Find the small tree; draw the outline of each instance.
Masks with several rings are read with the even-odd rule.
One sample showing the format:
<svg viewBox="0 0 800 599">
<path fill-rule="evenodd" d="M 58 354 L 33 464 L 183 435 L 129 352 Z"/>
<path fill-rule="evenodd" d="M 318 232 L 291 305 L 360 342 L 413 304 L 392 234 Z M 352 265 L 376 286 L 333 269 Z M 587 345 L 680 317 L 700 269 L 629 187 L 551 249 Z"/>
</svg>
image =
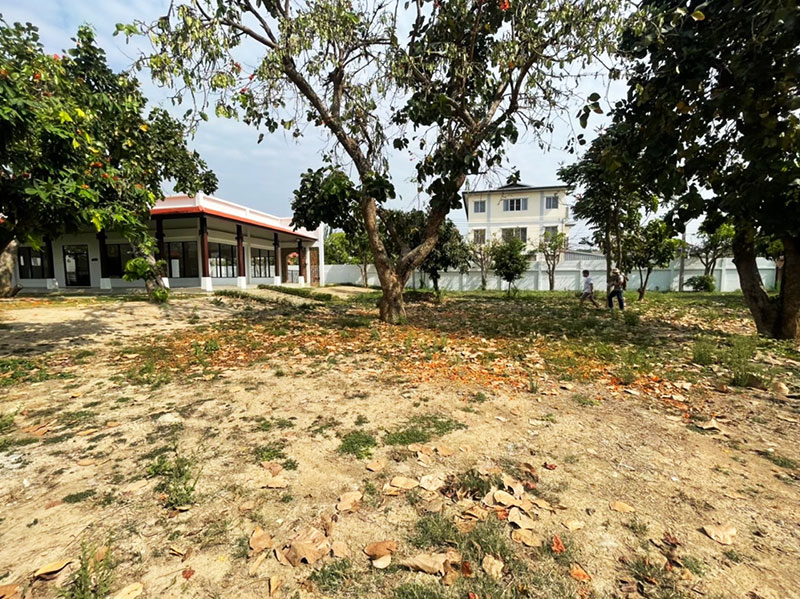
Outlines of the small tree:
<svg viewBox="0 0 800 599">
<path fill-rule="evenodd" d="M 372 253 L 366 233 L 362 230 L 357 232 L 334 232 L 325 239 L 325 258 L 327 263 L 334 264 L 357 264 L 361 271 L 363 287 L 368 287 L 368 267 L 372 262 Z"/>
<path fill-rule="evenodd" d="M 466 273 L 469 269 L 470 249 L 455 225 L 451 220 L 447 219 L 441 224 L 437 243 L 419 268 L 429 276 L 433 284 L 437 299 L 441 298 L 439 283 L 441 272 L 446 272 L 451 269 L 457 270 L 462 273 Z"/>
<path fill-rule="evenodd" d="M 554 234 L 547 232 L 541 238 L 537 247 L 537 252 L 542 254 L 545 260 L 548 275 L 549 289 L 552 292 L 555 288 L 555 271 L 563 253 L 568 247 L 568 236 L 562 232 L 558 232 Z"/>
<path fill-rule="evenodd" d="M 682 243 L 679 239 L 673 238 L 673 232 L 664 221 L 655 218 L 638 231 L 629 256 L 630 264 L 639 271 L 640 285 L 638 292 L 638 298 L 640 302 L 645 296 L 650 276 L 654 269 L 666 267 L 674 258 Z"/>
<path fill-rule="evenodd" d="M 690 246 L 689 251 L 690 255 L 698 258 L 704 267 L 704 275 L 713 277 L 717 261 L 721 258 L 732 253 L 733 240 L 735 235 L 735 231 L 732 225 L 724 223 L 715 228 L 709 224 L 709 221 L 705 221 L 698 234 L 699 243 Z"/>
<path fill-rule="evenodd" d="M 521 278 L 529 266 L 528 255 L 526 248 L 526 244 L 516 237 L 512 237 L 508 239 L 496 244 L 492 248 L 492 258 L 495 273 L 508 283 L 507 293 L 510 298 L 515 281 Z"/>
<path fill-rule="evenodd" d="M 471 262 L 479 268 L 481 279 L 481 290 L 485 291 L 487 287 L 487 280 L 489 272 L 494 269 L 494 265 L 492 257 L 492 251 L 497 242 L 493 239 L 489 239 L 483 243 L 473 242 L 469 244 Z"/>
</svg>

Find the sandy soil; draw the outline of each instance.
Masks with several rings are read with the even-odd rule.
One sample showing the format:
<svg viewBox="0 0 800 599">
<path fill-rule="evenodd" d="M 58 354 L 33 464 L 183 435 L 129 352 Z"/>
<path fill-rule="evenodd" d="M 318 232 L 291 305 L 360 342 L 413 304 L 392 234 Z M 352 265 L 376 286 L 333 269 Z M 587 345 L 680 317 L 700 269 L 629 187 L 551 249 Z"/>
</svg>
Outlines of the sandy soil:
<svg viewBox="0 0 800 599">
<path fill-rule="evenodd" d="M 0 518 L 0 583 L 20 583 L 28 597 L 54 597 L 77 563 L 81 542 L 105 543 L 110 533 L 117 565 L 115 589 L 140 581 L 146 597 L 266 597 L 271 580 L 281 579 L 284 596 L 323 596 L 306 582 L 313 566 L 283 566 L 271 555 L 253 571 L 254 557 L 236 551 L 259 524 L 280 544 L 326 515 L 338 517 L 331 539 L 345 543 L 362 581 L 340 590 L 339 595 L 388 596 L 399 581 L 434 579 L 400 570 L 380 579 L 360 551 L 367 542 L 397 538 L 400 558 L 416 552 L 407 542 L 416 521 L 430 509 L 453 513 L 453 503 L 434 493 L 413 504 L 403 496 L 369 496 L 355 513 L 336 514 L 336 499 L 347 491 L 381 487 L 393 476 L 453 475 L 481 465 L 529 462 L 537 468 L 538 492 L 557 508 L 540 512 L 535 531 L 548 540 L 556 533 L 579 552 L 581 566 L 593 576 L 589 587 L 596 597 L 621 597 L 622 558 L 657 550 L 666 531 L 680 541 L 679 553 L 703 563 L 701 576 L 684 570 L 688 595 L 777 599 L 798 597 L 797 566 L 800 553 L 800 490 L 796 480 L 757 453 L 776 449 L 791 455 L 800 440 L 796 413 L 766 392 L 706 394 L 719 428 L 703 435 L 648 395 L 611 392 L 602 386 L 544 380 L 538 393 L 498 388 L 489 390 L 451 380 L 422 380 L 396 370 L 389 361 L 348 353 L 331 362 L 297 350 L 242 368 L 226 362 L 213 380 L 176 380 L 154 389 L 126 381 L 127 359 L 119 355 L 119 342 L 145 344 L 152 336 L 217 322 L 242 308 L 228 299 L 221 306 L 204 297 L 177 301 L 166 310 L 137 302 L 81 303 L 1 310 L 3 355 L 53 353 L 89 348 L 97 352 L 84 362 L 63 362 L 70 376 L 0 388 L 0 413 L 16 412 L 16 432 L 46 426 L 41 442 L 0 453 Z M 446 414 L 467 426 L 435 441 L 453 448 L 453 456 L 416 459 L 380 444 L 372 456 L 388 458 L 384 472 L 368 472 L 365 461 L 337 453 L 341 436 L 359 425 L 379 438 L 416 413 Z M 187 512 L 163 509 L 154 478 L 145 477 L 154 449 L 174 445 L 201 464 L 197 501 Z M 281 473 L 289 485 L 282 489 L 265 488 L 270 477 L 252 456 L 254 447 L 279 440 L 298 467 Z M 709 524 L 733 525 L 737 531 L 732 546 L 722 546 L 701 531 Z M 53 581 L 32 577 L 37 567 L 61 559 L 73 560 Z M 285 419 L 292 425 L 267 431 L 259 430 L 258 418 Z M 615 500 L 631 505 L 636 513 L 620 513 L 608 507 Z M 574 399 L 579 392 L 598 400 L 598 405 L 579 405 Z M 64 498 L 89 490 L 95 493 L 73 504 Z M 569 533 L 563 523 L 575 519 L 585 524 Z M 485 402 L 471 402 L 478 390 L 487 392 Z M 537 549 L 519 549 L 532 557 Z"/>
</svg>

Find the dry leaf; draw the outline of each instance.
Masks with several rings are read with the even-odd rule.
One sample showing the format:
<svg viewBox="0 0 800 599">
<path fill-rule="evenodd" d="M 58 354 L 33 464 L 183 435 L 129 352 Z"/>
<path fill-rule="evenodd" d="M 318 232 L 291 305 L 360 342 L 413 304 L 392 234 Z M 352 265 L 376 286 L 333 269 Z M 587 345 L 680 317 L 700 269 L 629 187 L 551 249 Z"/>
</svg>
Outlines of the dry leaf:
<svg viewBox="0 0 800 599">
<path fill-rule="evenodd" d="M 719 423 L 712 417 L 709 421 L 702 423 L 696 424 L 697 428 L 704 430 L 721 430 Z"/>
<path fill-rule="evenodd" d="M 288 481 L 281 476 L 270 476 L 265 483 L 264 487 L 272 489 L 282 489 L 288 487 Z"/>
<path fill-rule="evenodd" d="M 382 490 L 383 495 L 388 496 L 398 496 L 402 494 L 402 490 L 391 486 L 390 482 L 386 482 L 383 487 Z"/>
<path fill-rule="evenodd" d="M 184 579 L 189 580 L 195 573 L 194 569 L 188 568 L 183 570 L 181 574 Z"/>
<path fill-rule="evenodd" d="M 502 577 L 502 571 L 504 567 L 504 563 L 490 555 L 486 555 L 482 562 L 482 569 L 492 578 L 499 581 Z"/>
<path fill-rule="evenodd" d="M 274 554 L 276 559 L 281 565 L 290 566 L 292 565 L 287 558 L 286 554 L 283 550 L 279 548 L 274 548 Z"/>
<path fill-rule="evenodd" d="M 268 554 L 267 552 L 263 552 L 258 555 L 253 563 L 249 566 L 248 572 L 250 576 L 255 576 L 258 569 L 263 562 L 266 558 Z"/>
<path fill-rule="evenodd" d="M 323 531 L 326 537 L 332 537 L 333 531 L 334 533 L 335 523 L 338 519 L 338 516 L 334 514 L 334 515 L 323 514 L 321 518 L 321 522 Z"/>
<path fill-rule="evenodd" d="M 21 599 L 21 586 L 17 584 L 8 584 L 4 585 L 0 585 L 0 599 Z"/>
<path fill-rule="evenodd" d="M 243 513 L 250 512 L 248 511 L 253 511 L 255 508 L 255 501 L 250 500 L 250 501 L 243 502 L 239 507 L 239 511 Z"/>
<path fill-rule="evenodd" d="M 41 578 L 47 580 L 54 578 L 63 568 L 71 562 L 71 560 L 59 560 L 47 564 L 41 567 L 34 573 L 34 577 Z"/>
<path fill-rule="evenodd" d="M 432 456 L 425 454 L 421 452 L 417 452 L 417 459 L 420 464 L 427 467 L 433 466 L 435 464 L 435 460 Z"/>
<path fill-rule="evenodd" d="M 378 558 L 373 560 L 372 565 L 377 569 L 384 569 L 388 567 L 391 563 L 392 557 L 390 553 Z"/>
<path fill-rule="evenodd" d="M 364 549 L 364 553 L 372 559 L 377 559 L 393 553 L 398 549 L 399 545 L 397 541 L 393 540 L 383 540 L 385 541 L 374 542 L 367 545 Z"/>
<path fill-rule="evenodd" d="M 417 480 L 412 479 L 402 476 L 395 476 L 390 482 L 391 487 L 405 490 L 409 490 L 415 488 L 420 485 Z"/>
<path fill-rule="evenodd" d="M 425 490 L 433 492 L 439 490 L 443 485 L 444 487 L 445 482 L 441 475 L 426 475 L 420 478 L 420 487 Z"/>
<path fill-rule="evenodd" d="M 626 503 L 619 501 L 613 501 L 609 503 L 609 508 L 614 511 L 623 513 L 627 513 L 636 512 L 635 508 Z"/>
<path fill-rule="evenodd" d="M 523 513 L 518 507 L 513 507 L 508 514 L 508 521 L 518 527 L 518 528 L 530 530 L 535 527 L 535 521 L 531 518 Z"/>
<path fill-rule="evenodd" d="M 282 585 L 282 580 L 277 577 L 270 577 L 268 580 L 268 597 L 277 597 L 278 591 Z"/>
<path fill-rule="evenodd" d="M 560 538 L 557 534 L 553 536 L 553 540 L 551 545 L 551 549 L 554 553 L 558 554 L 562 553 L 567 549 Z"/>
<path fill-rule="evenodd" d="M 381 472 L 386 466 L 388 462 L 385 458 L 381 458 L 370 462 L 366 465 L 366 469 L 372 472 Z"/>
<path fill-rule="evenodd" d="M 263 461 L 259 463 L 263 468 L 267 469 L 271 474 L 272 476 L 276 476 L 283 470 L 283 466 L 277 462 L 271 461 Z"/>
<path fill-rule="evenodd" d="M 575 531 L 584 528 L 585 524 L 583 521 L 573 519 L 562 522 L 562 525 L 570 531 Z"/>
<path fill-rule="evenodd" d="M 728 524 L 723 525 L 707 525 L 703 526 L 703 530 L 710 538 L 723 545 L 729 545 L 733 543 L 733 538 L 737 533 L 736 528 Z"/>
<path fill-rule="evenodd" d="M 329 550 L 329 543 L 327 539 L 321 531 L 313 527 L 309 527 L 293 538 L 284 549 L 284 554 L 286 558 L 292 566 L 296 567 L 302 563 L 313 564 L 326 554 Z"/>
<path fill-rule="evenodd" d="M 79 466 L 89 466 L 97 464 L 96 460 L 92 459 L 82 459 L 78 461 L 75 463 Z"/>
<path fill-rule="evenodd" d="M 420 554 L 401 562 L 401 565 L 413 570 L 432 574 L 445 575 L 448 563 L 456 563 L 460 562 L 460 554 L 454 551 L 450 551 L 446 553 L 428 554 Z"/>
<path fill-rule="evenodd" d="M 444 445 L 437 445 L 433 447 L 437 453 L 442 457 L 447 457 L 452 456 L 454 452 L 452 448 Z"/>
<path fill-rule="evenodd" d="M 251 534 L 249 540 L 249 545 L 254 554 L 258 554 L 266 549 L 270 549 L 274 547 L 274 542 L 271 536 L 264 531 L 261 527 L 257 525 Z"/>
<path fill-rule="evenodd" d="M 98 431 L 100 429 L 94 428 L 90 428 L 92 429 L 87 429 L 76 433 L 76 436 L 81 437 L 90 435 Z"/>
<path fill-rule="evenodd" d="M 543 467 L 548 470 L 554 470 L 558 467 L 554 464 L 545 462 L 544 464 L 543 462 Z"/>
<path fill-rule="evenodd" d="M 489 515 L 489 511 L 475 504 L 474 506 L 462 513 L 462 517 L 469 519 L 481 521 L 486 521 Z"/>
<path fill-rule="evenodd" d="M 134 599 L 140 596 L 144 591 L 144 587 L 141 582 L 137 582 L 128 585 L 122 589 L 112 596 L 112 599 Z"/>
<path fill-rule="evenodd" d="M 496 490 L 493 495 L 493 499 L 499 504 L 506 507 L 515 506 L 519 505 L 519 500 L 507 492 L 502 490 Z"/>
<path fill-rule="evenodd" d="M 340 558 L 344 558 L 349 557 L 350 552 L 347 546 L 344 542 L 338 541 L 332 542 L 331 548 L 333 557 Z"/>
<path fill-rule="evenodd" d="M 578 581 L 583 582 L 587 582 L 591 580 L 591 576 L 577 563 L 573 563 L 570 568 L 570 574 L 572 578 Z"/>
<path fill-rule="evenodd" d="M 361 492 L 357 491 L 353 491 L 342 494 L 339 498 L 336 508 L 341 512 L 349 512 L 356 511 L 356 509 L 363 496 Z"/>
<path fill-rule="evenodd" d="M 522 529 L 512 531 L 511 535 L 511 539 L 528 547 L 541 547 L 543 544 L 543 539 L 529 530 Z"/>
</svg>

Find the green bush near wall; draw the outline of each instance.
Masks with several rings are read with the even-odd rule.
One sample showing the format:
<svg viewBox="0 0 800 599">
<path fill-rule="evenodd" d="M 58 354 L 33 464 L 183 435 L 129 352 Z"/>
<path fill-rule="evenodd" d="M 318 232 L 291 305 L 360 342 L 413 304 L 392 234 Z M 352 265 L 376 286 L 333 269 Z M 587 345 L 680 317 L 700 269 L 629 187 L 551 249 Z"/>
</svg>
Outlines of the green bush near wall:
<svg viewBox="0 0 800 599">
<path fill-rule="evenodd" d="M 334 297 L 333 294 L 318 292 L 308 288 L 296 287 L 285 287 L 281 286 L 260 284 L 258 288 L 301 297 L 326 302 L 333 301 Z"/>
</svg>

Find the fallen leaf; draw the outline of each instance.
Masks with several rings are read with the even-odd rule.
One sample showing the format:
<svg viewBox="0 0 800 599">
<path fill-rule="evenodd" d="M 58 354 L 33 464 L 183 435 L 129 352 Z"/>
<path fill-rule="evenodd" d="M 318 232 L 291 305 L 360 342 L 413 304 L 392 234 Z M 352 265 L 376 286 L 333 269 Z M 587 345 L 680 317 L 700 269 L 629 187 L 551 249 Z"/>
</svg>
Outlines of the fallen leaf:
<svg viewBox="0 0 800 599">
<path fill-rule="evenodd" d="M 59 560 L 46 564 L 35 571 L 34 576 L 36 578 L 41 578 L 47 580 L 54 578 L 59 572 L 71 562 L 71 560 Z"/>
<path fill-rule="evenodd" d="M 364 553 L 372 559 L 377 559 L 393 553 L 398 549 L 399 545 L 397 541 L 393 540 L 383 540 L 385 541 L 374 542 L 367 545 L 364 549 Z"/>
<path fill-rule="evenodd" d="M 520 501 L 508 492 L 502 490 L 498 490 L 494 492 L 493 497 L 494 501 L 501 505 L 506 507 L 515 506 L 519 505 Z"/>
<path fill-rule="evenodd" d="M 544 464 L 543 462 L 543 467 L 548 470 L 554 470 L 558 467 L 554 464 L 545 462 Z"/>
<path fill-rule="evenodd" d="M 379 558 L 372 560 L 372 565 L 377 569 L 384 569 L 388 567 L 391 563 L 392 559 L 392 555 L 389 553 Z"/>
<path fill-rule="evenodd" d="M 347 558 L 350 554 L 349 549 L 345 543 L 340 541 L 334 541 L 331 546 L 333 557 L 340 558 Z"/>
<path fill-rule="evenodd" d="M 248 570 L 249 576 L 255 576 L 260 566 L 266 558 L 268 554 L 267 552 L 261 552 L 256 558 L 253 563 L 249 566 Z"/>
<path fill-rule="evenodd" d="M 446 566 L 445 573 L 443 577 L 442 584 L 445 586 L 452 586 L 457 581 L 460 576 L 460 571 L 458 567 L 454 567 L 452 564 L 448 563 Z"/>
<path fill-rule="evenodd" d="M 366 469 L 372 472 L 381 472 L 386 466 L 388 462 L 385 458 L 381 458 L 370 462 L 366 465 Z"/>
<path fill-rule="evenodd" d="M 516 542 L 520 543 L 528 547 L 541 547 L 543 544 L 543 539 L 539 536 L 534 534 L 531 530 L 522 529 L 518 530 L 513 530 L 510 537 Z"/>
<path fill-rule="evenodd" d="M 736 528 L 728 524 L 723 525 L 705 525 L 702 529 L 710 538 L 723 545 L 729 545 L 733 543 L 733 538 L 737 533 Z"/>
<path fill-rule="evenodd" d="M 483 570 L 492 578 L 499 581 L 502 577 L 502 571 L 504 567 L 504 564 L 501 560 L 497 559 L 490 555 L 486 555 L 483 560 L 481 565 Z"/>
<path fill-rule="evenodd" d="M 189 580 L 195 573 L 194 569 L 188 568 L 183 570 L 181 574 L 184 579 Z"/>
<path fill-rule="evenodd" d="M 326 537 L 332 537 L 335 528 L 335 524 L 338 520 L 338 516 L 336 514 L 332 515 L 324 514 L 321 517 L 321 522 L 324 533 Z"/>
<path fill-rule="evenodd" d="M 619 501 L 613 501 L 609 503 L 609 508 L 614 511 L 623 513 L 627 513 L 636 512 L 635 508 L 626 503 Z"/>
<path fill-rule="evenodd" d="M 434 448 L 437 453 L 442 457 L 448 457 L 453 455 L 454 451 L 453 449 L 447 446 L 443 445 L 435 445 Z"/>
<path fill-rule="evenodd" d="M 321 531 L 313 527 L 309 527 L 293 538 L 284 548 L 284 553 L 285 557 L 292 566 L 296 567 L 302 563 L 313 564 L 326 554 L 329 550 L 329 543 L 327 539 Z"/>
<path fill-rule="evenodd" d="M 708 421 L 703 423 L 699 423 L 694 426 L 703 430 L 722 430 L 719 424 L 713 417 Z"/>
<path fill-rule="evenodd" d="M 82 459 L 78 461 L 75 463 L 79 466 L 89 466 L 97 464 L 96 460 L 92 459 Z"/>
<path fill-rule="evenodd" d="M 135 582 L 137 583 L 132 583 L 122 589 L 112 596 L 112 599 L 134 599 L 140 596 L 144 591 L 144 585 L 140 582 Z"/>
<path fill-rule="evenodd" d="M 402 476 L 395 476 L 390 482 L 391 487 L 400 489 L 407 490 L 413 489 L 419 486 L 419 481 Z"/>
<path fill-rule="evenodd" d="M 424 572 L 430 574 L 434 574 L 445 575 L 447 563 L 457 563 L 461 561 L 460 556 L 457 552 L 450 551 L 446 553 L 428 554 L 420 554 L 403 561 L 399 564 L 412 570 Z"/>
<path fill-rule="evenodd" d="M 81 437 L 90 435 L 98 431 L 98 429 L 96 428 L 90 428 L 92 429 L 87 429 L 76 433 L 76 436 Z"/>
<path fill-rule="evenodd" d="M 518 507 L 513 507 L 508 514 L 508 521 L 520 528 L 530 530 L 535 527 L 535 521 L 531 518 L 523 513 Z"/>
<path fill-rule="evenodd" d="M 573 519 L 562 522 L 562 525 L 570 531 L 574 531 L 582 529 L 586 524 L 582 521 Z"/>
<path fill-rule="evenodd" d="M 275 577 L 270 577 L 268 580 L 268 597 L 277 597 L 278 591 L 282 585 L 282 579 Z"/>
<path fill-rule="evenodd" d="M 21 586 L 17 584 L 8 584 L 4 585 L 0 585 L 0 599 L 21 599 Z"/>
<path fill-rule="evenodd" d="M 281 565 L 288 566 L 292 566 L 291 562 L 287 559 L 285 551 L 279 548 L 275 548 L 274 553 L 276 559 Z"/>
<path fill-rule="evenodd" d="M 271 474 L 272 476 L 276 476 L 283 470 L 283 466 L 277 462 L 271 461 L 263 461 L 259 463 L 263 468 L 267 469 Z"/>
<path fill-rule="evenodd" d="M 573 563 L 570 568 L 570 574 L 572 578 L 578 581 L 583 582 L 587 582 L 591 580 L 591 577 L 579 564 Z"/>
<path fill-rule="evenodd" d="M 461 574 L 466 578 L 474 578 L 474 572 L 470 562 L 464 560 L 461 564 Z"/>
<path fill-rule="evenodd" d="M 553 537 L 551 548 L 552 551 L 557 554 L 563 553 L 566 549 L 560 537 L 556 533 Z"/>
<path fill-rule="evenodd" d="M 482 521 L 486 521 L 489 515 L 489 511 L 477 505 L 474 505 L 469 509 L 462 513 L 462 517 L 474 520 Z"/>
<path fill-rule="evenodd" d="M 249 545 L 254 554 L 258 554 L 266 549 L 270 549 L 274 547 L 274 542 L 271 536 L 264 531 L 261 527 L 257 525 L 251 534 L 249 540 Z"/>
<path fill-rule="evenodd" d="M 264 487 L 272 489 L 282 489 L 288 487 L 288 481 L 281 476 L 270 476 L 266 481 Z"/>
<path fill-rule="evenodd" d="M 239 511 L 243 513 L 247 512 L 252 511 L 255 509 L 255 501 L 250 500 L 250 501 L 243 502 L 239 507 Z"/>
<path fill-rule="evenodd" d="M 346 513 L 356 511 L 357 507 L 364 495 L 358 491 L 346 492 L 340 496 L 336 507 L 338 511 Z"/>
<path fill-rule="evenodd" d="M 445 482 L 441 475 L 426 475 L 422 476 L 419 483 L 421 488 L 428 491 L 436 491 L 444 486 Z"/>
</svg>

